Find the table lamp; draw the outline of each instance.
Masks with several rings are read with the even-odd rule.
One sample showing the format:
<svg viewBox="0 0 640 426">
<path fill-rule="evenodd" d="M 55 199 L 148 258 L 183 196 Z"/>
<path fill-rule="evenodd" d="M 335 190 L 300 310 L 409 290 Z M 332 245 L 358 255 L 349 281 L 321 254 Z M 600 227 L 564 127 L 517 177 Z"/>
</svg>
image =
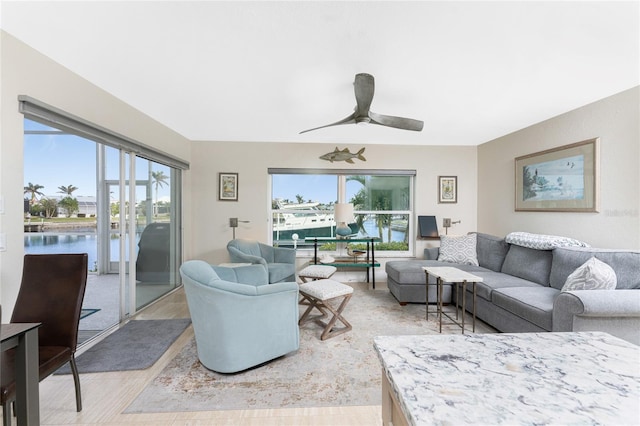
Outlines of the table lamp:
<svg viewBox="0 0 640 426">
<path fill-rule="evenodd" d="M 353 221 L 354 214 L 353 203 L 336 203 L 334 207 L 334 218 L 336 222 L 336 231 L 335 231 L 338 236 L 345 237 L 353 233 L 351 229 L 348 224 L 349 222 Z"/>
</svg>

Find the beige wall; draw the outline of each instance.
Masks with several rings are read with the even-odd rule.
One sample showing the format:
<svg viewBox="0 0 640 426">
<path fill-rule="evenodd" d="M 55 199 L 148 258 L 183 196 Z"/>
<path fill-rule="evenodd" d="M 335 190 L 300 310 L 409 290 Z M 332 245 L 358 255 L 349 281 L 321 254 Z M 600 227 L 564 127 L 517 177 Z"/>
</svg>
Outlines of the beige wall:
<svg viewBox="0 0 640 426">
<path fill-rule="evenodd" d="M 294 168 L 343 168 L 356 170 L 360 168 L 377 169 L 415 169 L 417 173 L 415 183 L 415 210 L 417 215 L 436 215 L 440 225 L 444 216 L 463 221 L 451 229 L 451 233 L 462 234 L 476 229 L 476 147 L 403 146 L 393 147 L 378 145 L 339 145 L 340 149 L 349 148 L 352 153 L 365 146 L 366 163 L 355 159 L 355 164 L 328 162 L 317 157 L 335 149 L 335 144 L 241 143 L 194 142 L 192 146 L 191 179 L 194 196 L 191 212 L 194 229 L 191 244 L 191 257 L 217 263 L 228 260 L 226 244 L 232 237 L 232 231 L 228 223 L 230 216 L 251 222 L 240 224 L 236 231 L 236 238 L 250 238 L 268 242 L 269 235 L 268 212 L 271 201 L 267 169 L 271 167 Z M 217 177 L 219 172 L 239 172 L 239 202 L 217 201 Z M 439 175 L 458 175 L 458 204 L 437 204 L 437 179 Z M 416 245 L 416 255 L 420 258 L 425 247 L 435 243 L 419 240 Z M 376 277 L 383 276 L 385 268 L 379 268 Z"/>
<path fill-rule="evenodd" d="M 636 87 L 484 144 L 478 147 L 478 230 L 502 236 L 513 231 L 521 231 L 573 237 L 584 241 L 596 247 L 640 249 L 640 110 L 640 88 Z M 514 158 L 536 152 L 596 137 L 600 137 L 600 207 L 598 213 L 530 212 L 514 212 Z"/>
<path fill-rule="evenodd" d="M 7 250 L 0 253 L 0 302 L 3 307 L 3 318 L 9 318 L 20 284 L 24 251 L 23 230 L 23 115 L 18 112 L 18 95 L 27 95 L 58 108 L 179 158 L 189 161 L 190 153 L 190 141 L 169 130 L 155 121 L 62 67 L 4 32 L 0 30 L 0 85 L 1 89 L 0 108 L 0 194 L 4 197 L 5 213 L 0 215 L 0 231 L 7 235 Z M 189 192 L 185 190 L 185 210 L 188 211 Z M 188 175 L 185 177 L 185 188 L 189 187 Z"/>
</svg>

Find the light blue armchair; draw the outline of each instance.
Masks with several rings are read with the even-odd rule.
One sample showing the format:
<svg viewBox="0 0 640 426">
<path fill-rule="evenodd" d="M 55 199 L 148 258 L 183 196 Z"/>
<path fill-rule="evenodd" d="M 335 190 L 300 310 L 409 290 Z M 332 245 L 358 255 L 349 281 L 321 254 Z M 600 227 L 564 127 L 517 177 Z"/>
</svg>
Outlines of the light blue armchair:
<svg viewBox="0 0 640 426">
<path fill-rule="evenodd" d="M 298 284 L 294 282 L 267 284 L 266 273 L 264 267 L 250 266 L 235 268 L 225 268 L 215 267 L 200 260 L 193 260 L 182 263 L 180 270 L 194 329 L 198 356 L 202 364 L 208 369 L 222 373 L 232 373 L 244 370 L 282 356 L 299 348 L 298 310 Z M 223 279 L 218 275 L 217 270 L 228 279 L 239 278 L 254 282 L 251 284 L 244 284 Z"/>
<path fill-rule="evenodd" d="M 288 248 L 275 247 L 252 240 L 234 239 L 227 244 L 227 248 L 232 262 L 243 263 L 262 264 L 267 268 L 269 276 L 269 283 L 286 282 L 295 281 L 295 268 L 296 250 Z"/>
</svg>

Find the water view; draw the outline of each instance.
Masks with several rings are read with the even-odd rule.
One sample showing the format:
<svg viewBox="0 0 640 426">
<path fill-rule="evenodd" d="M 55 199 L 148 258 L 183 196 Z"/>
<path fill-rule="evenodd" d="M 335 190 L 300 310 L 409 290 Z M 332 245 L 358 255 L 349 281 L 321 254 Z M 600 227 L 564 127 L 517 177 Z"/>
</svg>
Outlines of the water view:
<svg viewBox="0 0 640 426">
<path fill-rule="evenodd" d="M 51 254 L 74 253 L 88 253 L 88 266 L 90 271 L 97 271 L 97 247 L 98 241 L 96 233 L 24 233 L 24 246 L 26 254 Z M 112 234 L 110 238 L 109 245 L 110 260 L 114 263 L 118 261 L 120 238 L 118 234 Z M 127 259 L 128 257 L 128 243 L 126 247 Z M 136 240 L 139 241 L 139 233 Z"/>
</svg>

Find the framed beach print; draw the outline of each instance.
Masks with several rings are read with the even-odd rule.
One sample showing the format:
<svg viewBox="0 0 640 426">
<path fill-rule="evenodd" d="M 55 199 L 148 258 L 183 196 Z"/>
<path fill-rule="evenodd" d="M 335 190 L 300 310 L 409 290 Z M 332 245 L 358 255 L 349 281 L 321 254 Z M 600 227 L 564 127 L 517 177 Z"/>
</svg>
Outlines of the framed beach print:
<svg viewBox="0 0 640 426">
<path fill-rule="evenodd" d="M 238 173 L 219 173 L 219 192 L 218 199 L 222 201 L 238 201 Z"/>
<path fill-rule="evenodd" d="M 515 158 L 515 211 L 582 212 L 597 212 L 599 195 L 598 190 L 599 168 L 599 139 L 595 138 Z"/>
<path fill-rule="evenodd" d="M 438 176 L 438 203 L 457 203 L 457 176 Z"/>
</svg>

